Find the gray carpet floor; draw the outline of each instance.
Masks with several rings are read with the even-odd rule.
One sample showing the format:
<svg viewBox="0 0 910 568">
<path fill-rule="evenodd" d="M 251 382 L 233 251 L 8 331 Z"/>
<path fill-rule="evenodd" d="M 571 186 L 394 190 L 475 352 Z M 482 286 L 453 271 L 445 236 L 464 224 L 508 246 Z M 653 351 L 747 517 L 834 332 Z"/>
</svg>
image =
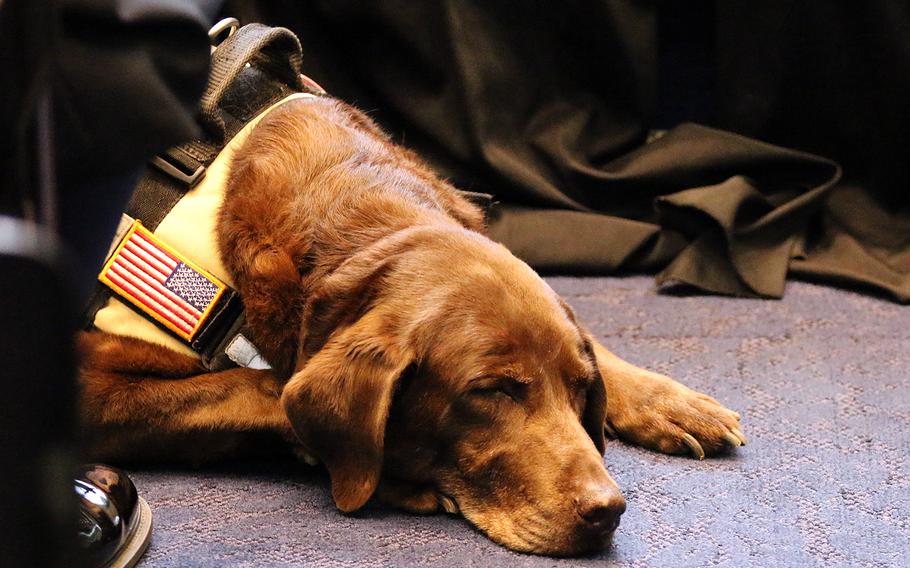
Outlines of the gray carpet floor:
<svg viewBox="0 0 910 568">
<path fill-rule="evenodd" d="M 604 462 L 627 496 L 628 507 L 611 549 L 593 558 L 561 560 L 512 553 L 492 543 L 462 520 L 448 515 L 414 516 L 372 504 L 353 517 L 335 511 L 324 472 L 288 461 L 247 462 L 200 470 L 182 469 L 135 471 L 135 481 L 155 512 L 153 542 L 141 566 L 467 566 L 910 566 L 910 309 L 871 297 L 804 283 L 791 283 L 783 301 L 761 301 L 698 296 L 678 297 L 657 295 L 651 278 L 557 278 L 548 282 L 572 304 L 591 330 L 615 352 L 636 363 L 658 370 L 710 394 L 741 413 L 750 444 L 730 456 L 703 461 L 660 455 L 616 442 L 609 444 Z"/>
</svg>

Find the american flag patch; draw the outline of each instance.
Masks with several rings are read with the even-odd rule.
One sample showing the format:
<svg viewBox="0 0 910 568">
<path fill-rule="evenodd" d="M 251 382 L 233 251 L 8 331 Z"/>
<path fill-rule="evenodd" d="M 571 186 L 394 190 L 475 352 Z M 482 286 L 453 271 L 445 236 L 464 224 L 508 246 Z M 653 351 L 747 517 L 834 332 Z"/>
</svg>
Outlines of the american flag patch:
<svg viewBox="0 0 910 568">
<path fill-rule="evenodd" d="M 192 340 L 227 287 L 218 279 L 182 256 L 151 233 L 137 220 L 133 224 L 102 269 L 99 280 L 140 310 L 188 342 Z"/>
</svg>

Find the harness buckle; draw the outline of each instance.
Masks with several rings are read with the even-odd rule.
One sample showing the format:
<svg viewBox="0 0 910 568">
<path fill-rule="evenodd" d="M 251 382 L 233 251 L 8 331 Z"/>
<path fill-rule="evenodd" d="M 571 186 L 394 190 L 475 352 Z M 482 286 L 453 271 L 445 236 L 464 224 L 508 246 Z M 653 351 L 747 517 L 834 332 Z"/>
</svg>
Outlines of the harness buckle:
<svg viewBox="0 0 910 568">
<path fill-rule="evenodd" d="M 150 163 L 166 174 L 190 188 L 195 187 L 205 175 L 205 167 L 201 165 L 196 168 L 192 171 L 184 171 L 179 164 L 175 164 L 167 160 L 165 155 L 157 155 L 150 160 Z"/>
</svg>

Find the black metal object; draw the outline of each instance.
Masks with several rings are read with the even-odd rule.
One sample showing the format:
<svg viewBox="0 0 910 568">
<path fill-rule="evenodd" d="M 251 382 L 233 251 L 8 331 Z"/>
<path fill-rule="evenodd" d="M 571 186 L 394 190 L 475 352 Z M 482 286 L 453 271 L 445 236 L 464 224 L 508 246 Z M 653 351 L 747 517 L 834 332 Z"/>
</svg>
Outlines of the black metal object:
<svg viewBox="0 0 910 568">
<path fill-rule="evenodd" d="M 78 542 L 82 554 L 92 566 L 115 567 L 121 568 L 134 565 L 148 546 L 151 529 L 151 513 L 146 503 L 140 498 L 132 481 L 122 470 L 101 464 L 88 464 L 79 471 L 74 481 L 74 488 L 80 500 L 78 523 Z"/>
</svg>

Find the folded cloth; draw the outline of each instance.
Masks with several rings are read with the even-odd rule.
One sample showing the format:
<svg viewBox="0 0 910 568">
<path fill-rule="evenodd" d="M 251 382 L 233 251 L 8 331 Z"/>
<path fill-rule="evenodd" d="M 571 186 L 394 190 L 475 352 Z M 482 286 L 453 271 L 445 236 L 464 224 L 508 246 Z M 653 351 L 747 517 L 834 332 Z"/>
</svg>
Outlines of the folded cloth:
<svg viewBox="0 0 910 568">
<path fill-rule="evenodd" d="M 910 95 L 910 60 L 905 49 L 910 10 L 886 0 L 855 3 L 771 2 L 643 2 L 629 0 L 522 3 L 469 1 L 394 3 L 372 0 L 337 2 L 228 1 L 224 13 L 292 28 L 302 38 L 307 73 L 334 94 L 364 108 L 458 186 L 493 194 L 501 204 L 490 233 L 539 271 L 565 273 L 657 272 L 659 285 L 685 284 L 703 291 L 741 296 L 781 297 L 788 275 L 872 289 L 902 303 L 910 302 L 910 194 L 905 188 L 910 169 L 905 141 L 910 119 L 903 106 Z M 662 137 L 648 136 L 655 129 L 668 130 Z"/>
</svg>

